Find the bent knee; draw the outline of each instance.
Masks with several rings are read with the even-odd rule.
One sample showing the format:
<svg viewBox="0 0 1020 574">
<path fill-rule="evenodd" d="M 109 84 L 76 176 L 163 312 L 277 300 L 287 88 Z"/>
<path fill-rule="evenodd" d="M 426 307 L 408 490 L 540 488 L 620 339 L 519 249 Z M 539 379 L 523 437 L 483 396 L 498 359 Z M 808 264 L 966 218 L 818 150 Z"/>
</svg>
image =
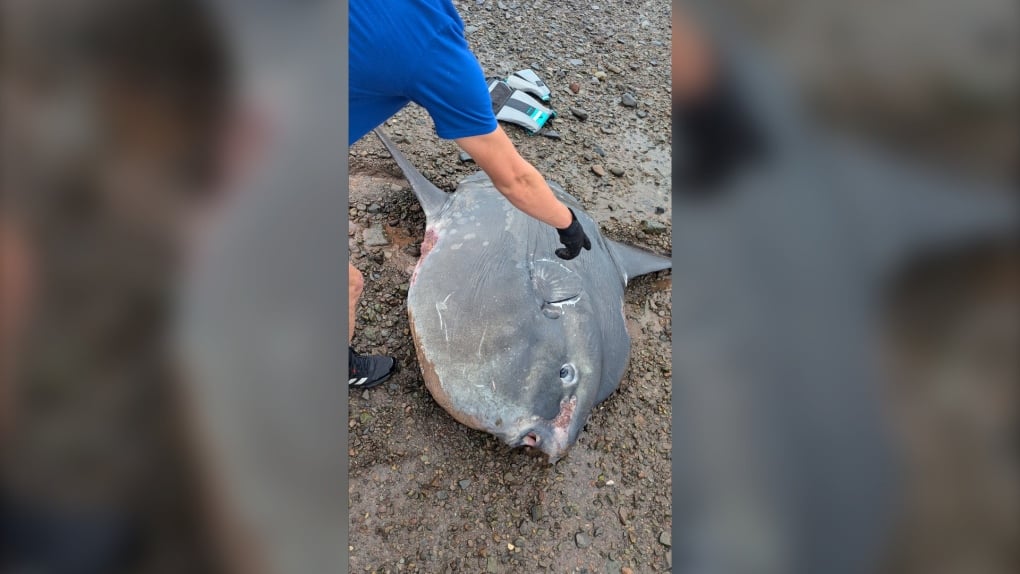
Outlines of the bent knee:
<svg viewBox="0 0 1020 574">
<path fill-rule="evenodd" d="M 349 265 L 349 293 L 355 297 L 360 296 L 364 288 L 364 278 L 361 272 L 352 265 Z"/>
</svg>

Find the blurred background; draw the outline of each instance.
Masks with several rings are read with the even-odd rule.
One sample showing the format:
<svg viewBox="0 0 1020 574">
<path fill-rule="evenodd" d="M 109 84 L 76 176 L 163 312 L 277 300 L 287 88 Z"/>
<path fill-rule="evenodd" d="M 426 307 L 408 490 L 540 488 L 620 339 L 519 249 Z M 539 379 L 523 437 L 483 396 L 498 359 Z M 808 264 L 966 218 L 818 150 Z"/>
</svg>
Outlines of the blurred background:
<svg viewBox="0 0 1020 574">
<path fill-rule="evenodd" d="M 892 574 L 1006 573 L 1020 571 L 1020 289 L 1016 242 L 943 249 L 912 261 L 887 283 L 883 339 L 889 376 L 888 411 L 904 457 L 903 499 L 886 568 Z M 905 0 L 896 2 L 805 0 L 728 0 L 733 13 L 797 85 L 815 119 L 834 130 L 859 135 L 875 145 L 929 167 L 979 181 L 992 181 L 1015 194 L 1020 180 L 1020 42 L 1018 4 L 1009 0 Z"/>
<path fill-rule="evenodd" d="M 9 569 L 20 559 L 41 560 L 45 572 L 114 572 L 128 564 L 137 572 L 201 572 L 213 567 L 206 546 L 208 520 L 199 520 L 193 457 L 187 454 L 167 342 L 171 295 L 188 222 L 217 185 L 217 156 L 230 89 L 229 55 L 206 5 L 196 1 L 144 1 L 93 0 L 73 3 L 6 0 L 2 3 L 2 101 L 3 151 L 0 226 L 3 258 L 0 314 L 9 336 L 0 352 L 3 474 L 0 553 Z"/>
<path fill-rule="evenodd" d="M 822 230 L 802 235 L 803 253 L 827 262 L 817 272 L 843 276 L 848 284 L 818 282 L 819 288 L 802 293 L 831 302 L 813 307 L 824 320 L 844 317 L 837 309 L 856 305 L 852 292 L 875 298 L 878 326 L 864 339 L 843 340 L 872 347 L 879 371 L 878 398 L 870 403 L 881 416 L 892 457 L 881 492 L 893 497 L 881 502 L 851 494 L 859 477 L 873 476 L 848 466 L 842 480 L 850 490 L 830 489 L 821 500 L 855 500 L 858 505 L 876 504 L 889 511 L 887 519 L 871 520 L 872 527 L 884 531 L 879 571 L 898 574 L 1004 573 L 1020 571 L 1020 360 L 1020 297 L 1016 235 L 1002 234 L 997 241 L 962 235 L 915 251 L 879 276 L 857 266 L 860 245 L 879 245 L 888 226 L 907 235 L 926 210 L 924 193 L 898 200 L 895 185 L 868 191 L 868 164 L 823 176 L 804 172 L 792 185 L 815 182 L 801 197 L 835 198 L 828 208 L 788 201 L 794 194 L 768 188 L 768 180 L 750 169 L 746 179 L 721 192 L 715 205 L 674 199 L 674 230 L 685 211 L 713 216 L 738 211 L 745 196 L 762 193 L 759 214 L 792 229 L 809 229 L 803 218 L 821 215 Z M 927 173 L 934 188 L 945 185 L 980 203 L 983 195 L 1013 196 L 1001 206 L 1016 210 L 1020 161 L 1020 65 L 1018 4 L 1009 0 L 905 0 L 894 2 L 840 2 L 824 0 L 730 0 L 674 3 L 674 13 L 717 24 L 744 44 L 735 53 L 770 68 L 765 76 L 781 75 L 781 87 L 799 100 L 794 108 L 815 131 L 787 148 L 830 145 L 816 136 L 854 141 L 885 161 Z M 751 411 L 768 409 L 751 385 L 779 392 L 798 391 L 774 410 L 801 425 L 796 432 L 829 437 L 840 408 L 791 382 L 774 383 L 764 369 L 748 377 L 748 386 L 718 400 L 751 404 Z M 742 276 L 755 284 L 746 291 L 762 290 L 777 279 L 776 260 L 763 257 Z M 788 334 L 782 325 L 762 323 L 767 306 L 786 303 L 780 299 L 738 311 L 751 327 L 772 328 L 772 339 Z M 832 443 L 827 461 L 852 459 L 838 447 L 875 448 L 864 435 Z M 728 375 L 760 366 L 749 352 L 719 370 L 723 387 Z M 836 390 L 844 363 L 823 364 L 831 380 L 815 379 L 817 389 Z M 817 358 L 806 345 L 775 360 L 808 365 Z M 753 80 L 743 86 L 742 97 L 753 104 L 770 96 Z M 819 410 L 813 426 L 802 424 L 810 418 L 798 410 L 797 399 L 834 410 Z M 752 526 L 747 532 L 730 528 L 720 540 L 759 541 Z M 683 265 L 675 263 L 675 308 L 685 295 Z M 802 477 L 828 464 L 804 450 Z M 685 385 L 682 353 L 675 361 L 674 385 Z M 834 512 L 820 530 L 836 529 L 847 516 Z M 832 247 L 831 226 L 841 227 L 842 252 Z M 772 470 L 775 465 L 738 461 L 736 468 Z M 825 333 L 851 332 L 848 324 L 828 322 Z M 723 449 L 724 440 L 692 439 L 696 445 Z M 687 432 L 714 431 L 710 423 L 692 423 Z M 674 52 L 674 98 L 676 93 L 681 55 Z M 674 51 L 684 29 L 674 18 Z M 858 417 L 863 411 L 847 402 L 846 416 Z M 683 330 L 685 317 L 674 315 L 674 332 Z M 685 145 L 674 128 L 674 155 Z M 683 240 L 674 236 L 674 257 L 683 252 Z M 727 258 L 726 249 L 704 250 L 713 257 Z M 707 228 L 686 237 L 713 239 Z M 703 482 L 728 477 L 703 471 Z M 865 220 L 854 210 L 870 201 Z M 814 283 L 809 274 L 787 285 Z M 681 348 L 698 340 L 696 329 L 687 342 L 679 338 Z M 780 436 L 780 425 L 759 427 Z M 711 225 L 738 221 L 721 215 Z M 729 232 L 754 236 L 734 225 Z M 788 515 L 773 513 L 777 526 Z M 933 194 L 931 212 L 940 210 Z M 688 294 L 701 286 L 693 279 Z M 685 408 L 676 398 L 673 411 Z M 854 315 L 873 309 L 864 305 Z"/>
</svg>

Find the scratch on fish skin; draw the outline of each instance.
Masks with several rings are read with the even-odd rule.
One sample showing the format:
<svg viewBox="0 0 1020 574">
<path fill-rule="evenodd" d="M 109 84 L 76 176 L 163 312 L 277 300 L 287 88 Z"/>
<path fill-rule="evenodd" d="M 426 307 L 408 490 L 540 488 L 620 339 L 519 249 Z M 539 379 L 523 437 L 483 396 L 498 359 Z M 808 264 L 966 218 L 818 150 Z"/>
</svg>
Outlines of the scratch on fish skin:
<svg viewBox="0 0 1020 574">
<path fill-rule="evenodd" d="M 435 306 L 440 323 L 440 326 L 444 334 L 445 341 L 449 343 L 448 329 L 441 312 L 448 309 L 447 303 L 453 293 L 451 291 L 441 302 L 437 302 Z"/>
<path fill-rule="evenodd" d="M 482 347 L 484 342 L 484 338 L 487 332 L 487 325 L 483 330 L 483 332 L 480 338 L 479 344 L 477 352 L 477 355 L 480 359 L 482 356 Z"/>
</svg>

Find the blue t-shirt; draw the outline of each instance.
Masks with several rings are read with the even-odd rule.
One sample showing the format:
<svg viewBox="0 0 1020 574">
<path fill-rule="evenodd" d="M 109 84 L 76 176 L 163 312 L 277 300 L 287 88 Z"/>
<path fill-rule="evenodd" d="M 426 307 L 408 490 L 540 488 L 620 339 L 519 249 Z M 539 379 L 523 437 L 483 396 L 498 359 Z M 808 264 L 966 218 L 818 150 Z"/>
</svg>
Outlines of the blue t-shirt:
<svg viewBox="0 0 1020 574">
<path fill-rule="evenodd" d="M 396 113 L 411 101 L 426 109 L 434 121 L 437 134 L 445 140 L 491 133 L 497 126 L 484 74 L 464 37 L 464 24 L 450 0 L 349 0 L 349 143 L 353 143 Z"/>
</svg>

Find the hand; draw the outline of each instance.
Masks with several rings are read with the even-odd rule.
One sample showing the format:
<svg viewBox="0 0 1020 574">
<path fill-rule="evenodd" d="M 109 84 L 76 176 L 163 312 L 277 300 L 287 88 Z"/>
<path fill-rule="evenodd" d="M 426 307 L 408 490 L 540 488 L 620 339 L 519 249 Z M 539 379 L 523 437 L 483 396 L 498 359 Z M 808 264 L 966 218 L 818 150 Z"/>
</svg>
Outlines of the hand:
<svg viewBox="0 0 1020 574">
<path fill-rule="evenodd" d="M 570 260 L 576 257 L 580 252 L 582 247 L 586 250 L 591 250 L 591 243 L 577 219 L 573 211 L 568 209 L 571 214 L 572 221 L 568 227 L 563 229 L 557 229 L 561 243 L 563 243 L 565 247 L 557 249 L 554 253 L 560 258 L 566 260 Z"/>
</svg>

